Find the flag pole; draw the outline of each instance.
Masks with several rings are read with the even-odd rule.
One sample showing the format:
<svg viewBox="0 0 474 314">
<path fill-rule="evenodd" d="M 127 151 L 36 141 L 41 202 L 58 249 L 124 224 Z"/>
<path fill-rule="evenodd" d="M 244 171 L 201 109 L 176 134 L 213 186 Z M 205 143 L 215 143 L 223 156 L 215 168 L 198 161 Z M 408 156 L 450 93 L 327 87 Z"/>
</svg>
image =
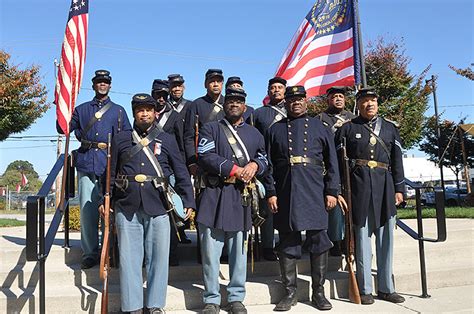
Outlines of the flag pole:
<svg viewBox="0 0 474 314">
<path fill-rule="evenodd" d="M 363 46 L 362 35 L 360 19 L 359 12 L 359 7 L 358 0 L 354 0 L 354 7 L 356 20 L 357 30 L 356 39 L 358 46 L 358 54 L 360 66 L 361 74 L 362 86 L 363 88 L 367 87 L 367 81 L 365 67 L 364 51 Z"/>
<path fill-rule="evenodd" d="M 69 169 L 68 165 L 69 157 L 69 152 L 68 154 L 70 138 L 70 133 L 66 133 L 68 134 L 65 134 L 66 139 L 65 142 L 64 157 L 64 161 L 63 168 L 61 185 L 60 200 L 59 207 L 61 211 L 64 215 L 64 209 L 65 209 L 64 205 L 64 201 L 66 197 L 66 192 L 65 190 L 67 183 L 66 181 L 68 177 L 67 176 Z"/>
</svg>

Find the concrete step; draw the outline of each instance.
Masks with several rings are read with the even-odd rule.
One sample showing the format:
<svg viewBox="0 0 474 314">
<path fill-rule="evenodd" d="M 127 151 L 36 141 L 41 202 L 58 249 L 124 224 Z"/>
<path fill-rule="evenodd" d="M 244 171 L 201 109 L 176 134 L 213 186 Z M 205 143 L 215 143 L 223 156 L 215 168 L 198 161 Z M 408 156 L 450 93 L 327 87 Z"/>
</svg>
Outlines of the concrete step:
<svg viewBox="0 0 474 314">
<path fill-rule="evenodd" d="M 85 271 L 81 270 L 79 265 L 81 257 L 79 234 L 71 234 L 72 249 L 61 249 L 63 233 L 59 233 L 46 264 L 46 278 L 47 312 L 98 312 L 100 308 L 100 292 L 102 288 L 97 267 Z M 0 280 L 1 284 L 0 303 L 0 312 L 12 313 L 17 312 L 36 312 L 38 305 L 38 273 L 35 262 L 26 262 L 24 248 L 24 238 L 25 232 L 24 228 L 0 228 Z M 472 220 L 448 220 L 448 241 L 441 243 L 425 243 L 429 290 L 442 287 L 474 284 L 473 242 L 474 224 Z M 167 296 L 167 310 L 201 309 L 203 287 L 201 266 L 195 262 L 195 232 L 189 232 L 188 236 L 193 240 L 193 245 L 179 245 L 181 267 L 170 267 L 170 278 Z M 419 267 L 418 244 L 398 228 L 395 233 L 394 268 L 396 289 L 401 292 L 416 290 L 421 294 Z M 279 283 L 279 268 L 277 262 L 257 262 L 253 273 L 248 269 L 247 296 L 245 302 L 249 306 L 267 305 L 280 299 L 284 291 Z M 325 286 L 326 294 L 332 298 L 343 299 L 347 297 L 347 274 L 343 270 L 346 266 L 343 258 L 331 258 L 328 279 Z M 299 262 L 298 296 L 301 301 L 309 300 L 310 290 L 309 262 L 306 255 Z M 120 307 L 119 282 L 117 270 L 112 270 L 110 281 L 110 311 L 118 311 Z M 228 274 L 228 265 L 223 264 L 221 268 L 222 277 L 221 288 L 224 300 Z M 435 228 L 434 220 L 428 220 L 425 224 L 425 236 L 434 236 Z M 409 225 L 416 226 L 416 221 L 408 221 Z M 373 258 L 373 268 L 375 269 L 375 258 Z"/>
</svg>

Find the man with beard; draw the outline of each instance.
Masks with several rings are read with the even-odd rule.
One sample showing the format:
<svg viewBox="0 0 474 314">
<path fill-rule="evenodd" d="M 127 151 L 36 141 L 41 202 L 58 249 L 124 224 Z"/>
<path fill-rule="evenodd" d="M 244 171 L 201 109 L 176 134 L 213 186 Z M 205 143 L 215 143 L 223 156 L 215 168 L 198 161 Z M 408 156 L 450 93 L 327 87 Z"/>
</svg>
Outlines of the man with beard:
<svg viewBox="0 0 474 314">
<path fill-rule="evenodd" d="M 330 128 L 333 134 L 347 121 L 355 117 L 355 115 L 345 109 L 345 105 L 346 87 L 333 86 L 326 91 L 327 110 L 319 115 L 320 120 L 326 127 Z M 330 254 L 333 256 L 341 256 L 343 243 L 345 225 L 344 224 L 344 218 L 342 210 L 338 204 L 334 209 L 329 212 L 328 229 L 328 235 L 334 245 L 330 250 Z"/>
<path fill-rule="evenodd" d="M 371 266 L 372 256 L 371 237 L 375 233 L 378 291 L 378 298 L 384 300 L 395 303 L 402 303 L 405 299 L 396 293 L 392 279 L 393 247 L 393 232 L 396 221 L 396 206 L 403 201 L 403 193 L 405 189 L 401 141 L 398 129 L 394 123 L 378 116 L 377 92 L 372 88 L 362 88 L 356 95 L 356 100 L 359 111 L 359 116 L 344 124 L 336 134 L 336 142 L 340 144 L 346 143 L 347 156 L 350 160 L 351 168 L 352 217 L 355 234 L 357 280 L 361 297 L 362 304 L 374 304 L 372 293 L 372 275 Z"/>
<path fill-rule="evenodd" d="M 195 206 L 190 178 L 174 137 L 157 126 L 155 122 L 156 101 L 148 94 L 135 94 L 132 99 L 132 109 L 135 120 L 133 130 L 122 132 L 115 137 L 112 144 L 111 179 L 112 201 L 117 229 L 119 246 L 121 306 L 122 312 L 142 313 L 145 305 L 149 313 L 164 313 L 168 280 L 168 259 L 170 235 L 170 223 L 167 211 L 169 207 L 165 195 L 169 178 L 173 174 L 175 178 L 174 189 L 182 198 L 186 213 L 186 219 L 189 218 Z M 143 299 L 143 287 L 142 264 L 145 257 L 147 287 L 146 292 L 146 305 Z"/>
<path fill-rule="evenodd" d="M 72 152 L 74 165 L 77 170 L 77 177 L 79 197 L 81 232 L 81 247 L 83 251 L 81 269 L 88 269 L 97 264 L 99 259 L 99 236 L 98 232 L 99 220 L 98 206 L 101 199 L 102 181 L 106 168 L 107 141 L 109 132 L 113 136 L 122 131 L 130 130 L 131 126 L 124 108 L 112 102 L 108 96 L 111 86 L 112 79 L 108 70 L 97 70 L 92 80 L 92 87 L 95 92 L 95 96 L 92 101 L 87 102 L 75 107 L 69 126 L 81 144 L 80 148 Z M 63 133 L 58 124 L 57 131 Z"/>
<path fill-rule="evenodd" d="M 211 314 L 219 312 L 221 300 L 219 278 L 219 259 L 226 242 L 229 259 L 230 281 L 227 287 L 227 300 L 230 305 L 225 309 L 231 313 L 248 313 L 244 305 L 247 262 L 247 233 L 252 223 L 250 206 L 245 198 L 245 192 L 255 176 L 263 174 L 268 169 L 263 136 L 253 127 L 245 123 L 243 116 L 245 109 L 245 92 L 241 89 L 234 89 L 228 88 L 226 92 L 224 106 L 225 118 L 204 125 L 199 135 L 198 158 L 199 167 L 202 168 L 205 185 L 198 200 L 198 208 L 197 219 L 201 249 L 205 290 L 203 296 L 205 307 L 202 313 Z"/>
<path fill-rule="evenodd" d="M 268 105 L 263 106 L 254 111 L 254 125 L 260 132 L 263 136 L 268 131 L 273 124 L 286 117 L 287 113 L 284 103 L 284 99 L 286 84 L 286 80 L 280 77 L 275 77 L 269 80 L 267 93 L 270 101 Z M 266 213 L 266 222 L 261 226 L 262 236 L 263 256 L 266 260 L 275 261 L 278 259 L 273 251 L 274 242 L 273 214 L 269 211 L 266 200 L 262 200 L 259 207 L 261 212 Z M 267 178 L 262 180 L 269 180 Z"/>
<path fill-rule="evenodd" d="M 272 126 L 266 135 L 267 152 L 269 156 L 273 171 L 272 177 L 274 181 L 265 182 L 269 208 L 274 214 L 274 226 L 279 232 L 279 242 L 275 249 L 278 255 L 282 279 L 286 294 L 275 307 L 274 311 L 289 311 L 297 302 L 296 292 L 297 288 L 296 260 L 302 255 L 302 249 L 310 253 L 311 274 L 312 282 L 312 304 L 320 310 L 328 310 L 333 307 L 324 296 L 324 285 L 328 262 L 328 250 L 333 246 L 327 234 L 328 211 L 336 205 L 339 186 L 339 176 L 336 152 L 332 133 L 316 118 L 308 117 L 307 112 L 306 92 L 303 86 L 286 87 L 285 100 L 288 117 L 277 122 Z M 302 246 L 301 231 L 306 231 L 306 240 Z"/>
</svg>

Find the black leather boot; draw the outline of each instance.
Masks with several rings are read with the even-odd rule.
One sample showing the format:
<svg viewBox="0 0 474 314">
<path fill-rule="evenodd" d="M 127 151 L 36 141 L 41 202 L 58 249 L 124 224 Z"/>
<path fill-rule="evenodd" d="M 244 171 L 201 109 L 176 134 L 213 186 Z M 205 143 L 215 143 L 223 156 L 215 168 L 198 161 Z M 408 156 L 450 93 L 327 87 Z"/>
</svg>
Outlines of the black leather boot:
<svg viewBox="0 0 474 314">
<path fill-rule="evenodd" d="M 328 253 L 327 251 L 319 255 L 314 254 L 310 252 L 311 266 L 312 288 L 312 303 L 317 309 L 322 310 L 330 310 L 332 307 L 331 303 L 327 300 L 324 294 L 324 286 L 325 278 L 327 270 L 328 262 Z"/>
<path fill-rule="evenodd" d="M 290 311 L 291 307 L 297 304 L 297 298 L 296 294 L 297 290 L 296 279 L 297 281 L 296 270 L 296 264 L 297 260 L 294 258 L 290 258 L 283 254 L 278 254 L 282 282 L 285 288 L 286 294 L 278 303 L 275 307 L 273 311 Z"/>
</svg>

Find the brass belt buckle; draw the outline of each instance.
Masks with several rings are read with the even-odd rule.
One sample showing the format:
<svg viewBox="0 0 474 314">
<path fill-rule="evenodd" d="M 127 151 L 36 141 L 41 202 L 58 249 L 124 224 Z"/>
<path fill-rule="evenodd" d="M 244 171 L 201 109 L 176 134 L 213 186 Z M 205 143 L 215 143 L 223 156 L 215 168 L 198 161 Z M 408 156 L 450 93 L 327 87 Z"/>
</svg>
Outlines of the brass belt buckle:
<svg viewBox="0 0 474 314">
<path fill-rule="evenodd" d="M 106 149 L 107 147 L 107 143 L 101 142 L 100 141 L 97 145 L 98 148 L 101 149 Z"/>
<path fill-rule="evenodd" d="M 298 163 L 302 163 L 302 157 L 300 156 L 292 156 L 294 157 L 290 157 L 290 164 L 293 165 Z"/>
<path fill-rule="evenodd" d="M 377 161 L 371 160 L 367 162 L 367 164 L 369 168 L 373 168 L 377 167 Z"/>
<path fill-rule="evenodd" d="M 137 174 L 138 175 L 135 175 L 134 179 L 136 180 L 134 181 L 141 183 L 146 181 L 147 176 L 143 174 Z"/>
</svg>

